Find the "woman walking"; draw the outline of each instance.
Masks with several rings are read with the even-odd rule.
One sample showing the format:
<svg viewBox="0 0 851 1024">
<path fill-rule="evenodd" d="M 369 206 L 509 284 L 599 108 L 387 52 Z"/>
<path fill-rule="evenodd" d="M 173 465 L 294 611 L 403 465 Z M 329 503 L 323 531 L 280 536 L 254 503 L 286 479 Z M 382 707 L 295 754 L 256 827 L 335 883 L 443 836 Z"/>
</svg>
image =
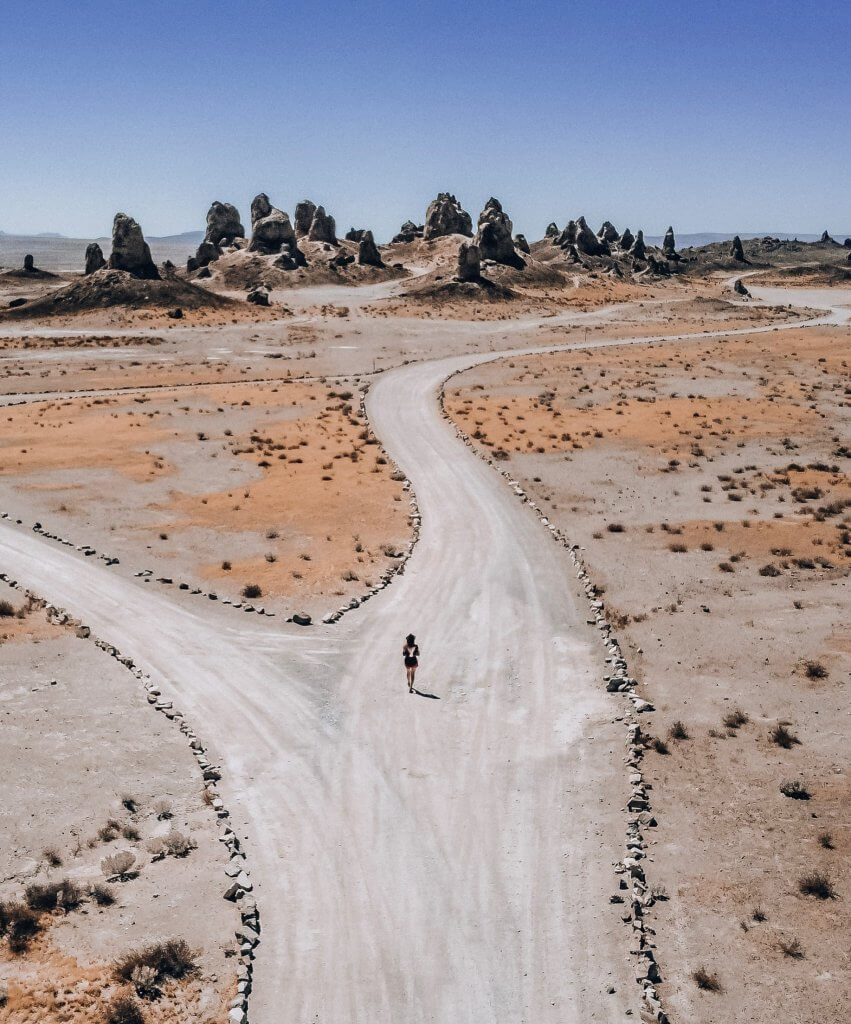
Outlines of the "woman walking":
<svg viewBox="0 0 851 1024">
<path fill-rule="evenodd" d="M 409 634 L 406 639 L 403 649 L 403 656 L 409 690 L 409 693 L 413 693 L 416 670 L 418 666 L 419 648 L 416 642 L 416 638 L 413 634 Z"/>
</svg>

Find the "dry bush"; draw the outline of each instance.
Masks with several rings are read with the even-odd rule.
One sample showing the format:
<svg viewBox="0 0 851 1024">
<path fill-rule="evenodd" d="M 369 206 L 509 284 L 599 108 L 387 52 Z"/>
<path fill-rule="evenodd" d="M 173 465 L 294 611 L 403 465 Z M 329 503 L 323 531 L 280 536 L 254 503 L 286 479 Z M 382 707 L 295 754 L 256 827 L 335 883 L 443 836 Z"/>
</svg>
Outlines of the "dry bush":
<svg viewBox="0 0 851 1024">
<path fill-rule="evenodd" d="M 166 820 L 173 817 L 173 812 L 171 803 L 168 801 L 163 799 L 156 802 L 154 806 L 155 813 L 158 820 Z"/>
<path fill-rule="evenodd" d="M 828 850 L 833 850 L 835 847 L 831 833 L 824 831 L 819 834 L 818 841 L 821 847 Z"/>
<path fill-rule="evenodd" d="M 99 906 L 108 906 L 112 905 L 116 902 L 114 894 L 110 887 L 102 883 L 97 882 L 90 885 L 90 895 L 92 900 Z"/>
<path fill-rule="evenodd" d="M 135 825 L 129 823 L 122 826 L 121 831 L 122 837 L 129 841 L 137 841 L 140 839 L 140 835 L 139 831 Z"/>
<path fill-rule="evenodd" d="M 353 570 L 347 569 L 342 573 L 341 578 L 344 581 L 349 582 L 358 581 L 359 577 Z"/>
<path fill-rule="evenodd" d="M 262 597 L 262 588 L 256 584 L 247 584 L 242 591 L 242 596 L 248 599 L 256 599 Z"/>
<path fill-rule="evenodd" d="M 130 794 L 125 793 L 121 795 L 120 800 L 123 807 L 132 814 L 136 813 L 139 805 L 137 799 Z"/>
<path fill-rule="evenodd" d="M 684 740 L 689 739 L 689 734 L 684 724 L 681 720 L 677 720 L 672 725 L 669 731 L 670 738 L 677 740 Z"/>
<path fill-rule="evenodd" d="M 686 553 L 688 550 L 687 546 L 681 542 L 674 542 L 668 545 L 669 550 L 674 553 Z"/>
<path fill-rule="evenodd" d="M 122 823 L 114 819 L 109 819 L 106 824 L 99 829 L 97 833 L 97 839 L 105 843 L 112 842 L 120 833 L 122 827 Z"/>
<path fill-rule="evenodd" d="M 32 940 L 41 929 L 38 915 L 25 905 L 19 902 L 0 903 L 0 936 L 6 936 L 10 951 L 15 954 L 21 954 L 27 950 Z"/>
<path fill-rule="evenodd" d="M 125 995 L 118 995 L 110 1001 L 104 1009 L 102 1019 L 103 1024 L 145 1024 L 145 1018 L 139 1005 L 132 997 Z"/>
<path fill-rule="evenodd" d="M 197 846 L 191 838 L 185 836 L 177 830 L 172 829 L 164 838 L 164 843 L 167 854 L 177 857 L 184 857 Z"/>
<path fill-rule="evenodd" d="M 785 749 L 790 749 L 795 745 L 800 745 L 800 740 L 787 727 L 786 723 L 780 722 L 770 732 L 769 736 L 771 741 L 777 745 Z"/>
<path fill-rule="evenodd" d="M 748 715 L 739 708 L 736 708 L 724 716 L 722 720 L 724 725 L 728 729 L 738 729 L 749 721 Z"/>
<path fill-rule="evenodd" d="M 15 614 L 15 607 L 7 600 L 0 600 L 0 618 L 4 618 L 13 617 Z"/>
<path fill-rule="evenodd" d="M 131 982 L 134 970 L 140 967 L 149 967 L 155 971 L 157 979 L 168 978 L 180 979 L 197 972 L 196 956 L 184 939 L 172 939 L 162 942 L 156 943 L 126 954 L 116 962 L 114 970 L 117 981 Z"/>
<path fill-rule="evenodd" d="M 808 678 L 813 679 L 822 679 L 828 677 L 828 672 L 824 665 L 817 661 L 809 660 L 805 664 L 805 673 Z"/>
<path fill-rule="evenodd" d="M 63 862 L 62 857 L 59 851 L 56 847 L 48 847 L 43 850 L 42 855 L 47 864 L 52 867 L 56 867 L 61 866 Z"/>
<path fill-rule="evenodd" d="M 719 571 L 730 573 L 736 572 L 734 568 L 729 562 L 725 561 L 718 564 Z"/>
<path fill-rule="evenodd" d="M 782 782 L 780 788 L 781 793 L 788 798 L 802 800 L 809 800 L 811 796 L 810 792 L 806 788 L 806 786 L 797 780 Z"/>
<path fill-rule="evenodd" d="M 805 954 L 800 942 L 796 937 L 789 939 L 780 939 L 778 946 L 785 956 L 794 959 L 803 959 Z"/>
<path fill-rule="evenodd" d="M 132 851 L 124 850 L 108 855 L 101 860 L 101 869 L 105 877 L 110 878 L 116 877 L 122 881 L 129 877 L 136 859 L 135 855 Z"/>
<path fill-rule="evenodd" d="M 618 523 L 611 523 L 606 526 L 609 533 L 620 533 L 624 532 L 625 528 L 622 524 Z"/>
<path fill-rule="evenodd" d="M 139 965 L 134 968 L 131 973 L 131 981 L 138 995 L 143 998 L 151 999 L 155 998 L 159 994 L 158 979 L 158 975 L 155 967 L 144 965 Z"/>
<path fill-rule="evenodd" d="M 759 923 L 767 921 L 767 916 L 765 912 L 762 907 L 758 905 L 752 909 L 752 920 Z"/>
<path fill-rule="evenodd" d="M 31 909 L 37 911 L 52 911 L 57 905 L 57 900 L 62 882 L 49 882 L 47 883 L 32 883 L 26 887 L 24 896 L 27 906 Z"/>
<path fill-rule="evenodd" d="M 705 968 L 701 967 L 694 971 L 692 977 L 699 989 L 717 993 L 722 991 L 722 986 L 716 974 L 708 972 Z"/>
<path fill-rule="evenodd" d="M 658 737 L 653 739 L 652 744 L 653 747 L 656 752 L 662 755 L 668 755 L 670 752 L 668 747 L 664 740 Z"/>
<path fill-rule="evenodd" d="M 777 577 L 781 575 L 781 570 L 776 567 L 773 563 L 768 563 L 760 568 L 758 571 L 760 576 L 767 577 Z"/>
<path fill-rule="evenodd" d="M 829 878 L 825 873 L 818 871 L 814 871 L 801 877 L 798 884 L 799 890 L 802 894 L 807 895 L 814 896 L 821 900 L 836 899 L 837 894 Z"/>
</svg>

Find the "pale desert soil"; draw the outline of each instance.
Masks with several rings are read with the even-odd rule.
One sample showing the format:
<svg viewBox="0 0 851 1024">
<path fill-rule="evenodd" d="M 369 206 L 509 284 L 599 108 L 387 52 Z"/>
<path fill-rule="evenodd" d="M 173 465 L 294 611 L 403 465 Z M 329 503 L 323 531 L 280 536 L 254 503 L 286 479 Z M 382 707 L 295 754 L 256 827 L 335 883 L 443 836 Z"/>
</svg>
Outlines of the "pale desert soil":
<svg viewBox="0 0 851 1024">
<path fill-rule="evenodd" d="M 16 955 L 0 941 L 0 982 L 6 987 L 7 1001 L 0 1009 L 2 1024 L 39 1024 L 44 1021 L 95 1024 L 111 995 L 124 990 L 112 973 L 117 957 L 155 941 L 182 937 L 197 952 L 198 974 L 163 986 L 163 996 L 145 1008 L 148 1022 L 184 1021 L 223 1022 L 236 986 L 232 935 L 240 920 L 232 904 L 223 901 L 225 858 L 212 811 L 202 800 L 203 782 L 184 736 L 146 703 L 140 682 L 87 639 L 79 639 L 68 628 L 49 624 L 43 610 L 33 609 L 21 617 L 0 617 L 0 757 L 4 766 L 0 807 L 4 840 L 0 849 L 0 901 L 22 900 L 27 885 L 70 879 L 80 887 L 83 901 L 74 909 L 41 913 L 41 930 L 27 951 Z M 116 903 L 101 907 L 89 894 L 91 884 L 105 882 L 100 860 L 117 849 L 133 851 L 139 876 L 108 884 Z M 195 844 L 187 855 L 153 862 L 145 843 L 175 828 Z M 0 598 L 19 610 L 28 607 L 21 593 L 2 584 Z M 122 800 L 133 800 L 131 812 Z"/>
<path fill-rule="evenodd" d="M 671 899 L 653 908 L 666 1008 L 675 1019 L 723 1022 L 788 1018 L 803 1022 L 840 1021 L 851 998 L 851 832 L 848 819 L 851 644 L 847 632 L 851 491 L 847 470 L 849 329 L 819 328 L 637 349 L 614 349 L 505 360 L 465 372 L 450 383 L 446 408 L 483 451 L 506 453 L 504 464 L 554 521 L 581 545 L 645 695 L 657 707 L 648 730 L 663 743 L 646 757 L 659 823 L 650 851 L 654 878 L 666 885 Z M 837 895 L 824 901 L 798 891 L 801 878 L 823 871 Z M 722 991 L 700 991 L 692 977 L 700 967 L 717 976 Z M 809 800 L 788 799 L 779 786 L 797 779 L 812 793 Z M 785 750 L 769 737 L 781 721 L 798 740 Z M 683 722 L 688 739 L 668 735 L 675 721 Z M 747 718 L 739 726 L 724 724 L 737 709 Z"/>
</svg>

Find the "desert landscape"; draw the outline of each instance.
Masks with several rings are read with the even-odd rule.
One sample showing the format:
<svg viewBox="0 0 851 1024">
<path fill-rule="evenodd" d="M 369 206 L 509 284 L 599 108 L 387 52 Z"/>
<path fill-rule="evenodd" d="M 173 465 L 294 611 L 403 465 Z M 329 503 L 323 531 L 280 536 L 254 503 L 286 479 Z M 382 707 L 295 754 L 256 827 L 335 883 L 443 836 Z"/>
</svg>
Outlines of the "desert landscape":
<svg viewBox="0 0 851 1024">
<path fill-rule="evenodd" d="M 96 0 L 74 12 L 50 1 L 40 19 L 9 11 L 8 159 L 0 169 L 0 861 L 0 1024 L 770 1024 L 846 1024 L 851 1006 L 851 256 L 844 139 L 824 148 L 818 131 L 843 116 L 848 74 L 830 50 L 851 26 L 845 11 L 741 8 L 632 13 L 602 4 L 530 8 L 315 4 L 115 8 Z M 569 47 L 570 75 L 549 66 Z"/>
</svg>

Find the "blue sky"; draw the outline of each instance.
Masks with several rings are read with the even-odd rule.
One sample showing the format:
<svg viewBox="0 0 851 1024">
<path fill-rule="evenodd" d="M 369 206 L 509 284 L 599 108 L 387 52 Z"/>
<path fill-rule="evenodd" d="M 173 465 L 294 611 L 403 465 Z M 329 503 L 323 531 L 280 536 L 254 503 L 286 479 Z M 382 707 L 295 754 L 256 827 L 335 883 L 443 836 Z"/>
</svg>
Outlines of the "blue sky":
<svg viewBox="0 0 851 1024">
<path fill-rule="evenodd" d="M 27 4 L 6 0 L 0 16 L 0 230 L 55 231 L 86 237 L 108 233 L 116 209 L 134 214 L 149 235 L 200 228 L 212 199 L 235 202 L 246 219 L 251 197 L 262 190 L 289 213 L 304 195 L 324 204 L 342 229 L 365 225 L 385 240 L 408 217 L 420 220 L 437 190 L 453 190 L 474 217 L 491 193 L 501 199 L 519 231 L 540 238 L 547 222 L 584 214 L 595 228 L 604 219 L 659 235 L 670 222 L 680 230 L 851 230 L 851 62 L 851 3 L 702 0 L 515 2 L 381 0 L 249 2 L 245 0 L 35 0 Z"/>
</svg>

